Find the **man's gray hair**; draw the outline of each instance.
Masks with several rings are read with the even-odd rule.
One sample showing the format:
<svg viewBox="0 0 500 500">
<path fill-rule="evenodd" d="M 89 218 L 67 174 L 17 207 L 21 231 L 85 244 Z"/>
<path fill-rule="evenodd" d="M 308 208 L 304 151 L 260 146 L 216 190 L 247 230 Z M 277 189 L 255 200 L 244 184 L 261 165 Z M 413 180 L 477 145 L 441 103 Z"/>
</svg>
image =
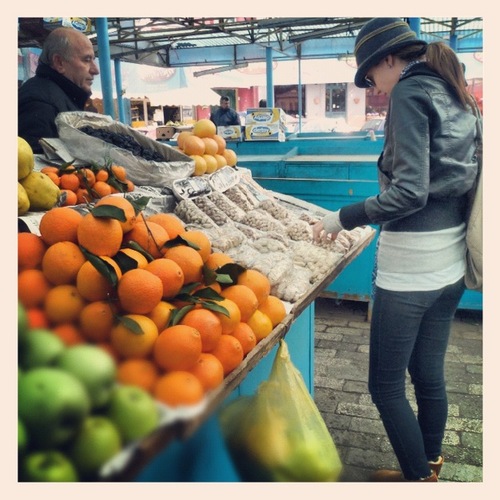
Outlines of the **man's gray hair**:
<svg viewBox="0 0 500 500">
<path fill-rule="evenodd" d="M 48 35 L 44 43 L 42 51 L 39 58 L 39 61 L 50 66 L 52 66 L 53 57 L 57 54 L 61 56 L 64 60 L 69 60 L 72 52 L 71 36 L 73 28 L 66 28 L 62 27 L 54 30 Z"/>
</svg>

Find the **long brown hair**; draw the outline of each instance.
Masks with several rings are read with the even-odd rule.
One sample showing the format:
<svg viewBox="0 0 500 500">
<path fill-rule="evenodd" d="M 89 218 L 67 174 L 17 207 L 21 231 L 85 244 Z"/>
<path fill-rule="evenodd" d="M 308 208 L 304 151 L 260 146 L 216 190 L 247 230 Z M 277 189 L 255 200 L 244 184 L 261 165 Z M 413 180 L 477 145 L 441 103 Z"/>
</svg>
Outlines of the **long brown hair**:
<svg viewBox="0 0 500 500">
<path fill-rule="evenodd" d="M 468 106 L 474 111 L 476 107 L 475 99 L 468 91 L 463 68 L 454 51 L 445 42 L 431 42 L 424 49 L 420 46 L 412 46 L 404 48 L 395 55 L 404 60 L 409 61 L 417 59 L 425 52 L 425 58 L 428 66 L 441 76 L 453 89 L 459 100 L 464 108 Z"/>
</svg>

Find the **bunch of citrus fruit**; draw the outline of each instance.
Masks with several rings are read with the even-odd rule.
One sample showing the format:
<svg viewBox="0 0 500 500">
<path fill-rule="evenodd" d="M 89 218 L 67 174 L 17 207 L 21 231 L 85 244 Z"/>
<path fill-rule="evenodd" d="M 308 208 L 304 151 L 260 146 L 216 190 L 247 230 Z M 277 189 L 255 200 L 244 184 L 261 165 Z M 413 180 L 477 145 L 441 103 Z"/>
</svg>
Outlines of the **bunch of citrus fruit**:
<svg viewBox="0 0 500 500">
<path fill-rule="evenodd" d="M 25 139 L 18 137 L 18 216 L 24 215 L 29 211 L 44 211 L 53 207 L 59 202 L 60 194 L 59 187 L 55 185 L 48 176 L 41 172 L 34 170 L 35 159 L 33 151 L 30 145 Z"/>
<path fill-rule="evenodd" d="M 216 133 L 217 130 L 215 125 L 210 119 L 201 119 L 194 123 L 192 131 L 184 131 L 180 132 L 177 138 L 177 144 L 180 150 L 194 160 L 195 164 L 195 170 L 192 176 L 199 176 L 212 173 L 225 166 L 235 167 L 237 160 L 237 154 L 232 150 L 227 148 L 225 139 Z"/>
<path fill-rule="evenodd" d="M 52 166 L 45 166 L 40 171 L 49 177 L 52 181 L 60 190 L 60 200 L 59 205 L 68 206 L 85 203 L 89 203 L 111 194 L 132 192 L 135 188 L 134 183 L 128 178 L 126 168 L 120 165 L 110 164 L 102 165 L 96 165 L 89 167 L 82 167 L 71 164 L 67 164 L 60 167 Z"/>
<path fill-rule="evenodd" d="M 226 254 L 212 251 L 210 239 L 200 230 L 188 229 L 174 214 L 162 213 L 145 217 L 141 207 L 124 195 L 110 195 L 99 200 L 84 214 L 70 207 L 56 207 L 44 213 L 39 226 L 40 234 L 18 233 L 18 299 L 26 309 L 31 327 L 50 328 L 68 345 L 87 343 L 98 345 L 112 355 L 117 364 L 117 382 L 142 387 L 158 400 L 172 407 L 201 402 L 207 392 L 219 386 L 227 375 L 239 366 L 247 354 L 281 322 L 286 314 L 284 303 L 271 294 L 270 282 L 261 272 L 239 266 Z"/>
</svg>

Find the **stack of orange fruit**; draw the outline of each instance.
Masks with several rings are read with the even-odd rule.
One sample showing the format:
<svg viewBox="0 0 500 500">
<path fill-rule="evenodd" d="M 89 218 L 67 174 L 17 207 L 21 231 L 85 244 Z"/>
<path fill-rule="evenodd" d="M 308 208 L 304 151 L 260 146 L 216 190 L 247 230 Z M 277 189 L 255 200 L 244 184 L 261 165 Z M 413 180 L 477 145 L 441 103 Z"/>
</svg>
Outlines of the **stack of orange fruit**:
<svg viewBox="0 0 500 500">
<path fill-rule="evenodd" d="M 135 188 L 134 184 L 127 176 L 126 168 L 120 165 L 110 165 L 87 167 L 77 167 L 73 165 L 65 165 L 61 167 L 51 166 L 46 166 L 41 169 L 42 172 L 49 176 L 56 186 L 60 187 L 61 193 L 62 206 L 70 206 L 85 203 L 90 203 L 105 196 L 116 193 L 124 193 L 133 191 Z"/>
<path fill-rule="evenodd" d="M 250 351 L 287 315 L 283 302 L 272 294 L 268 278 L 256 270 L 241 268 L 234 281 L 216 280 L 224 272 L 220 267 L 234 262 L 228 255 L 212 251 L 210 239 L 200 230 L 186 229 L 183 222 L 173 214 L 163 213 L 146 217 L 128 197 L 111 195 L 98 200 L 86 215 L 70 207 L 54 207 L 42 216 L 39 227 L 40 235 L 18 232 L 18 299 L 28 311 L 30 325 L 53 329 L 68 345 L 85 342 L 99 345 L 114 356 L 118 364 L 118 383 L 137 385 L 146 389 L 158 400 L 172 407 L 196 404 L 210 391 L 222 384 L 225 377 L 239 366 Z"/>
<path fill-rule="evenodd" d="M 237 156 L 235 152 L 227 147 L 226 140 L 221 136 L 216 133 L 216 126 L 210 119 L 200 119 L 194 125 L 192 131 L 184 131 L 180 132 L 177 138 L 177 144 L 180 150 L 193 159 L 195 163 L 195 170 L 192 176 L 200 176 L 204 174 L 210 174 L 225 166 L 235 167 L 237 160 Z"/>
</svg>

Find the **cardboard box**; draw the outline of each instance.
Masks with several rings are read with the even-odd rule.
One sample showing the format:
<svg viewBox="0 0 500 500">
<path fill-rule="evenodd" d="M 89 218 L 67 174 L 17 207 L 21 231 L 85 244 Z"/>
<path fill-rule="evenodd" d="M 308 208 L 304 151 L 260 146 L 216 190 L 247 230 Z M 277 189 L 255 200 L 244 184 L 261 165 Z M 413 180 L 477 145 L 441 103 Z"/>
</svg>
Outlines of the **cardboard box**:
<svg viewBox="0 0 500 500">
<path fill-rule="evenodd" d="M 245 141 L 277 141 L 284 142 L 286 135 L 286 116 L 284 112 L 281 108 L 249 108 L 247 111 L 245 125 Z"/>
<path fill-rule="evenodd" d="M 156 129 L 156 139 L 162 140 L 168 140 L 172 138 L 175 134 L 177 129 L 173 126 L 158 126 Z"/>
<path fill-rule="evenodd" d="M 286 127 L 286 116 L 284 112 L 281 108 L 248 108 L 247 110 L 245 122 L 246 125 L 281 124 L 283 131 Z"/>
<path fill-rule="evenodd" d="M 237 125 L 233 125 L 229 126 L 217 126 L 217 134 L 224 138 L 227 141 L 242 141 L 242 127 Z"/>
<path fill-rule="evenodd" d="M 285 131 L 284 130 L 279 123 L 273 123 L 271 124 L 249 125 L 247 124 L 245 127 L 245 141 L 275 141 L 284 142 L 286 139 Z"/>
</svg>

